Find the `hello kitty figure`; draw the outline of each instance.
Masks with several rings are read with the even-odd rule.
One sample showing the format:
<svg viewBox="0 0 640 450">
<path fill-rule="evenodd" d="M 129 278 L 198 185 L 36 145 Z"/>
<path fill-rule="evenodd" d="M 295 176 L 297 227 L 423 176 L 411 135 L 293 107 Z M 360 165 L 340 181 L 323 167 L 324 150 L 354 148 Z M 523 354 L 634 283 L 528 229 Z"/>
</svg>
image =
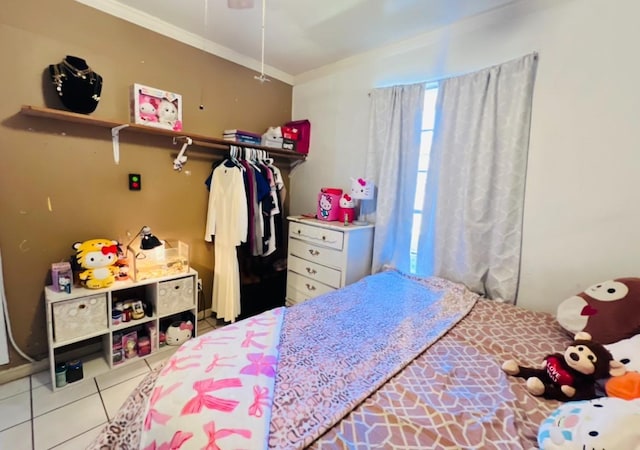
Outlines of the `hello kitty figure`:
<svg viewBox="0 0 640 450">
<path fill-rule="evenodd" d="M 177 106 L 172 102 L 166 99 L 162 99 L 158 107 L 158 121 L 159 123 L 168 125 L 168 127 L 175 131 L 179 131 L 182 130 L 182 124 L 179 119 Z"/>
<path fill-rule="evenodd" d="M 141 119 L 148 122 L 158 122 L 157 110 L 158 104 L 157 99 L 145 94 L 139 93 L 139 114 Z"/>
<path fill-rule="evenodd" d="M 193 325 L 191 321 L 187 321 L 185 322 L 173 322 L 168 328 L 165 335 L 166 343 L 168 345 L 174 346 L 178 346 L 190 339 L 192 336 L 193 329 Z"/>
<path fill-rule="evenodd" d="M 344 193 L 340 199 L 339 205 L 340 207 L 340 211 L 339 216 L 341 220 L 343 220 L 345 225 L 353 222 L 355 215 L 355 202 L 353 198 L 348 194 Z"/>
</svg>

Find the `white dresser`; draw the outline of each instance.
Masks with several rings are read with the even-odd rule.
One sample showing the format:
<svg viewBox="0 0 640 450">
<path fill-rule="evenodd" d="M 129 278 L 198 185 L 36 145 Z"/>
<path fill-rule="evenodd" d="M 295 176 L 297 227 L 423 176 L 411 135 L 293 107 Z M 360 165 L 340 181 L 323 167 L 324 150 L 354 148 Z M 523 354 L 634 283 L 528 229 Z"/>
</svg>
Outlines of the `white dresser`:
<svg viewBox="0 0 640 450">
<path fill-rule="evenodd" d="M 361 226 L 349 225 L 345 226 L 339 222 L 328 222 L 296 216 L 289 216 L 288 263 L 286 301 L 287 307 L 348 285 L 370 274 L 371 267 L 374 225 Z"/>
</svg>

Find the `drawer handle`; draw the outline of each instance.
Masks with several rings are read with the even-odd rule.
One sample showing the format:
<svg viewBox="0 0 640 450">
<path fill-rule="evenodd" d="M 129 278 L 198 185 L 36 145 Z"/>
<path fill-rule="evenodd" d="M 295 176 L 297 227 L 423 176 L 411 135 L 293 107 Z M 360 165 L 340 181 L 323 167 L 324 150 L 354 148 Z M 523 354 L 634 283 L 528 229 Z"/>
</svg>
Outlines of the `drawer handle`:
<svg viewBox="0 0 640 450">
<path fill-rule="evenodd" d="M 322 240 L 325 241 L 326 240 L 326 236 L 324 235 L 322 235 Z"/>
<path fill-rule="evenodd" d="M 306 267 L 306 271 L 309 272 L 307 273 L 313 275 L 317 273 L 317 271 L 316 270 L 309 267 Z"/>
<path fill-rule="evenodd" d="M 301 234 L 301 230 L 299 228 L 297 231 L 297 234 Z"/>
<path fill-rule="evenodd" d="M 309 253 L 313 256 L 317 256 L 321 253 L 317 250 L 311 249 L 308 249 Z"/>
<path fill-rule="evenodd" d="M 80 309 L 81 310 L 86 308 L 86 305 L 83 303 L 78 305 L 78 309 Z"/>
<path fill-rule="evenodd" d="M 313 285 L 308 284 L 310 283 L 306 283 L 306 285 L 307 289 L 311 291 L 315 291 L 316 289 L 317 288 Z"/>
</svg>

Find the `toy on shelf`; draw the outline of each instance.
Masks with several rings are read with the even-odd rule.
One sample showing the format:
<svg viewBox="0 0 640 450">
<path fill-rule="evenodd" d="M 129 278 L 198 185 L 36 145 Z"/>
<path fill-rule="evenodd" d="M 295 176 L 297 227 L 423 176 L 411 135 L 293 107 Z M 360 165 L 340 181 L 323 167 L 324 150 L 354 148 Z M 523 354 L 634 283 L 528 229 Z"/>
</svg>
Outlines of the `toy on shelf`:
<svg viewBox="0 0 640 450">
<path fill-rule="evenodd" d="M 140 93 L 139 98 L 139 115 L 142 120 L 149 122 L 158 122 L 158 100 L 155 98 L 145 94 Z"/>
<path fill-rule="evenodd" d="M 192 336 L 193 329 L 193 325 L 191 321 L 181 322 L 173 322 L 168 328 L 165 334 L 166 344 L 173 346 L 178 346 L 190 339 Z"/>
<path fill-rule="evenodd" d="M 180 120 L 179 121 L 177 102 L 171 102 L 168 100 L 163 98 L 160 103 L 158 109 L 158 122 L 161 124 L 166 124 L 168 128 L 169 128 L 175 131 L 180 131 L 182 128 L 182 124 Z"/>
<path fill-rule="evenodd" d="M 339 217 L 344 223 L 346 225 L 353 222 L 355 218 L 355 202 L 353 198 L 348 194 L 344 193 L 340 199 L 339 203 L 340 209 Z"/>
<path fill-rule="evenodd" d="M 138 84 L 134 84 L 131 88 L 131 118 L 134 123 L 148 126 L 176 131 L 182 131 L 182 96 L 178 94 L 155 88 Z"/>
<path fill-rule="evenodd" d="M 115 265 L 118 258 L 118 245 L 117 241 L 106 239 L 93 239 L 88 241 L 74 243 L 73 247 L 76 251 L 75 257 L 77 262 L 83 270 L 79 275 L 80 282 L 87 288 L 94 289 L 105 288 L 114 283 L 118 269 Z"/>
</svg>

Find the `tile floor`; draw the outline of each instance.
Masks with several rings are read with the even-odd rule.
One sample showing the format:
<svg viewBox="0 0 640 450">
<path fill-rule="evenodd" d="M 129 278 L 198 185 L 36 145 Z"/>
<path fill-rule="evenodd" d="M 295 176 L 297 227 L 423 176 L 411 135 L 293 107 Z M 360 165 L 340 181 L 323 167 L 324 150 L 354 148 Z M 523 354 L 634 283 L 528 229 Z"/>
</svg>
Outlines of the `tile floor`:
<svg viewBox="0 0 640 450">
<path fill-rule="evenodd" d="M 49 371 L 41 372 L 0 386 L 0 450 L 84 450 L 102 428 L 115 413 L 133 389 L 152 368 L 170 356 L 172 352 L 164 352 L 159 354 L 104 374 L 57 392 L 52 391 Z M 216 327 L 216 319 L 206 318 L 198 322 L 198 336 Z"/>
</svg>

